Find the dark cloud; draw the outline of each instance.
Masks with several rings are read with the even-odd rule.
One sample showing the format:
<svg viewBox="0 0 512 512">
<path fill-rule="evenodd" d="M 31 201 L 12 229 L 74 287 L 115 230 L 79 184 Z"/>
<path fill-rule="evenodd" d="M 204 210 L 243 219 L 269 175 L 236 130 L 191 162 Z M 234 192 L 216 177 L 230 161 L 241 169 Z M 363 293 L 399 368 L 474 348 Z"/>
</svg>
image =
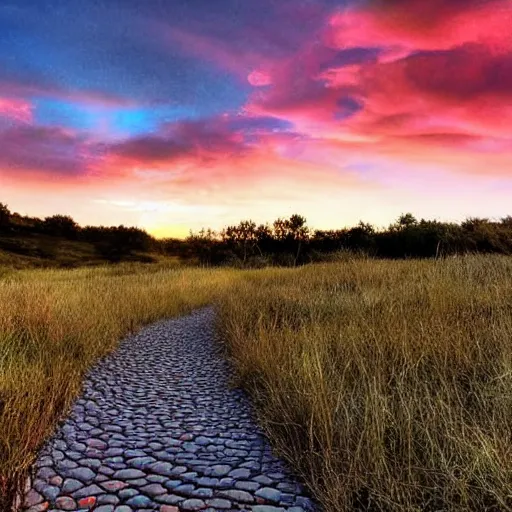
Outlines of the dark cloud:
<svg viewBox="0 0 512 512">
<path fill-rule="evenodd" d="M 333 51 L 332 56 L 320 64 L 320 68 L 322 71 L 337 67 L 354 65 L 363 64 L 376 61 L 382 53 L 382 49 L 378 48 L 371 48 L 358 47 L 354 48 L 350 48 L 345 50 Z"/>
<path fill-rule="evenodd" d="M 406 79 L 422 92 L 463 100 L 470 100 L 483 95 L 493 96 L 497 102 L 503 95 L 512 99 L 512 53 L 494 54 L 487 47 L 476 44 L 470 44 L 445 51 L 421 52 L 404 59 L 403 66 Z"/>
<path fill-rule="evenodd" d="M 102 156 L 100 146 L 76 134 L 60 128 L 54 128 L 23 125 L 10 128 L 0 132 L 0 168 L 6 173 L 27 172 L 44 173 L 48 176 L 74 176 L 86 174 L 94 163 Z"/>
</svg>

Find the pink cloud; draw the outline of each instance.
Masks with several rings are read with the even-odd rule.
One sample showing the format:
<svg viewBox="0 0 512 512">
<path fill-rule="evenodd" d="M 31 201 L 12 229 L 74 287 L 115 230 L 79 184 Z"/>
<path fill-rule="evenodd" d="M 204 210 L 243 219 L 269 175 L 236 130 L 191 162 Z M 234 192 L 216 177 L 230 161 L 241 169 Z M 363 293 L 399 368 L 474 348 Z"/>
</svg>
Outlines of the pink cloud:
<svg viewBox="0 0 512 512">
<path fill-rule="evenodd" d="M 414 153 L 428 160 L 430 151 L 436 147 L 437 159 L 444 155 L 447 167 L 461 169 L 456 160 L 468 163 L 462 152 L 478 160 L 468 167 L 500 173 L 485 166 L 482 155 L 494 150 L 504 156 L 498 160 L 505 169 L 510 169 L 512 115 L 512 3 L 502 0 L 470 2 L 438 0 L 432 2 L 393 0 L 372 3 L 334 13 L 318 41 L 305 41 L 293 56 L 275 61 L 265 68 L 265 88 L 255 91 L 245 109 L 252 114 L 277 116 L 294 122 L 298 130 L 313 140 L 323 139 L 336 147 L 354 143 L 361 152 L 387 155 L 406 160 Z M 358 51 L 371 46 L 381 47 L 378 58 L 346 59 L 347 53 L 341 53 L 342 61 L 338 62 L 334 50 L 345 52 L 351 48 Z M 454 158 L 448 153 L 458 149 Z"/>
<path fill-rule="evenodd" d="M 164 125 L 157 134 L 132 138 L 108 147 L 108 154 L 121 165 L 130 165 L 135 167 L 148 166 L 168 168 L 172 164 L 192 160 L 206 163 L 232 155 L 248 151 L 249 147 L 245 143 L 241 134 L 230 129 L 227 118 L 221 116 L 199 121 L 185 121 Z"/>
<path fill-rule="evenodd" d="M 488 45 L 497 51 L 510 47 L 512 18 L 512 9 L 508 0 L 431 0 L 427 2 L 423 0 L 372 1 L 368 7 L 353 7 L 338 11 L 331 17 L 329 30 L 324 34 L 324 40 L 328 45 L 338 48 L 365 46 L 380 46 L 384 48 L 401 47 L 413 51 L 417 49 L 428 50 L 437 50 L 446 49 L 469 42 L 475 42 Z"/>
<path fill-rule="evenodd" d="M 0 174 L 13 178 L 27 176 L 44 178 L 52 180 L 59 179 L 74 179 L 85 176 L 95 170 L 101 159 L 101 150 L 98 144 L 83 137 L 73 131 L 61 128 L 27 125 L 19 125 L 0 131 Z"/>
<path fill-rule="evenodd" d="M 33 108 L 30 102 L 22 99 L 0 97 L 0 118 L 3 117 L 13 120 L 17 122 L 28 123 L 32 122 L 33 116 Z"/>
<path fill-rule="evenodd" d="M 262 71 L 254 70 L 249 73 L 247 78 L 249 83 L 253 86 L 257 87 L 269 85 L 272 83 L 271 75 Z"/>
</svg>

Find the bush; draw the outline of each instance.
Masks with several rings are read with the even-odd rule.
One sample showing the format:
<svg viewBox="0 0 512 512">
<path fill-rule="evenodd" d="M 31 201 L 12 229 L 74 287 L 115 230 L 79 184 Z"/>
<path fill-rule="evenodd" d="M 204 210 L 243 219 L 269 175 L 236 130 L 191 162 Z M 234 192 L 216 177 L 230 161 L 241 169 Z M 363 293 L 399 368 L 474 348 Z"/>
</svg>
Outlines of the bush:
<svg viewBox="0 0 512 512">
<path fill-rule="evenodd" d="M 55 216 L 46 217 L 43 222 L 42 228 L 44 233 L 49 234 L 47 235 L 62 237 L 70 239 L 76 239 L 79 229 L 78 225 L 70 216 L 62 215 L 53 215 Z"/>
</svg>

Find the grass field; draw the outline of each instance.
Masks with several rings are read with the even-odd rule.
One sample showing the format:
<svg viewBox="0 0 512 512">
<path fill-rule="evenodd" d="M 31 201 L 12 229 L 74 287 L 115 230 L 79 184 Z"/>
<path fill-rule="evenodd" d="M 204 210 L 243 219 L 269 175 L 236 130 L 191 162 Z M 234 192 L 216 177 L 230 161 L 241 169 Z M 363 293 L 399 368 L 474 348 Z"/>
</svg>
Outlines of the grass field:
<svg viewBox="0 0 512 512">
<path fill-rule="evenodd" d="M 78 391 L 85 371 L 100 357 L 114 348 L 121 335 L 158 318 L 179 314 L 213 301 L 219 308 L 218 325 L 243 384 L 255 399 L 260 417 L 273 442 L 302 475 L 327 511 L 372 510 L 512 510 L 512 258 L 482 256 L 436 261 L 385 261 L 358 259 L 294 269 L 269 269 L 254 271 L 182 269 L 132 264 L 74 270 L 0 271 L 0 480 L 4 495 L 9 495 L 32 461 L 36 450 Z"/>
<path fill-rule="evenodd" d="M 37 448 L 50 433 L 59 417 L 79 391 L 84 374 L 96 360 L 113 349 L 122 336 L 142 325 L 160 318 L 184 313 L 215 300 L 230 283 L 235 273 L 228 270 L 221 271 L 164 267 L 156 265 L 124 264 L 118 266 L 62 270 L 49 270 L 15 271 L 4 268 L 0 275 L 0 496 L 9 497 L 33 460 Z M 7 510 L 6 505 L 0 501 L 0 510 Z"/>
<path fill-rule="evenodd" d="M 468 257 L 441 261 L 389 261 L 359 260 L 338 264 L 310 266 L 294 270 L 267 270 L 263 278 L 255 273 L 235 285 L 222 304 L 219 325 L 229 343 L 243 383 L 256 397 L 261 417 L 275 443 L 302 473 L 327 511 L 376 510 L 399 511 L 512 510 L 512 259 L 501 257 Z"/>
</svg>

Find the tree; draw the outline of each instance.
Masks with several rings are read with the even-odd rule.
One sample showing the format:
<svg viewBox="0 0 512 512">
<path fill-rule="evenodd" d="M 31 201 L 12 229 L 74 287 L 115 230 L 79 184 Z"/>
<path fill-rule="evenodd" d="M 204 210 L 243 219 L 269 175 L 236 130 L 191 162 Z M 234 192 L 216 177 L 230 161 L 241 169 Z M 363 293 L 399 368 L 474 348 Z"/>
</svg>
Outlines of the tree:
<svg viewBox="0 0 512 512">
<path fill-rule="evenodd" d="M 256 228 L 256 224 L 250 220 L 242 221 L 236 226 L 228 226 L 221 234 L 223 241 L 234 248 L 236 251 L 241 253 L 242 260 L 245 264 L 248 255 L 253 253 L 254 249 L 257 245 L 258 241 L 258 232 Z"/>
<path fill-rule="evenodd" d="M 8 230 L 10 227 L 12 214 L 11 213 L 6 204 L 0 203 L 0 230 Z"/>
<path fill-rule="evenodd" d="M 78 224 L 69 216 L 63 215 L 53 215 L 55 216 L 45 217 L 43 224 L 43 230 L 48 234 L 54 236 L 59 236 L 72 239 L 76 238 L 79 228 Z"/>
<path fill-rule="evenodd" d="M 347 231 L 346 236 L 348 245 L 350 249 L 374 253 L 376 242 L 376 235 L 375 228 L 371 224 L 360 221 L 357 226 Z"/>
<path fill-rule="evenodd" d="M 111 262 L 118 262 L 128 257 L 133 256 L 133 251 L 148 251 L 152 246 L 153 239 L 144 231 L 138 228 L 121 226 L 114 227 L 85 227 L 81 235 L 84 239 L 94 244 L 99 254 L 104 258 Z"/>
<path fill-rule="evenodd" d="M 268 225 L 261 224 L 256 228 L 256 234 L 257 240 L 256 247 L 262 257 L 264 252 L 272 252 L 274 240 L 271 227 Z"/>
<path fill-rule="evenodd" d="M 418 223 L 417 219 L 414 217 L 412 213 L 407 213 L 399 216 L 398 220 L 396 221 L 395 225 L 392 226 L 392 229 L 403 230 L 417 225 Z"/>
<path fill-rule="evenodd" d="M 283 244 L 285 248 L 293 251 L 294 263 L 294 267 L 297 264 L 303 244 L 309 240 L 310 229 L 306 225 L 306 221 L 305 217 L 295 214 L 288 219 L 277 219 L 273 225 L 275 238 Z"/>
<path fill-rule="evenodd" d="M 508 228 L 512 228 L 512 216 L 508 215 L 508 216 L 501 218 L 501 224 L 506 227 Z"/>
<path fill-rule="evenodd" d="M 207 266 L 211 265 L 214 246 L 217 240 L 217 235 L 214 230 L 202 228 L 197 234 L 191 231 L 186 240 L 198 257 L 201 264 Z"/>
</svg>

